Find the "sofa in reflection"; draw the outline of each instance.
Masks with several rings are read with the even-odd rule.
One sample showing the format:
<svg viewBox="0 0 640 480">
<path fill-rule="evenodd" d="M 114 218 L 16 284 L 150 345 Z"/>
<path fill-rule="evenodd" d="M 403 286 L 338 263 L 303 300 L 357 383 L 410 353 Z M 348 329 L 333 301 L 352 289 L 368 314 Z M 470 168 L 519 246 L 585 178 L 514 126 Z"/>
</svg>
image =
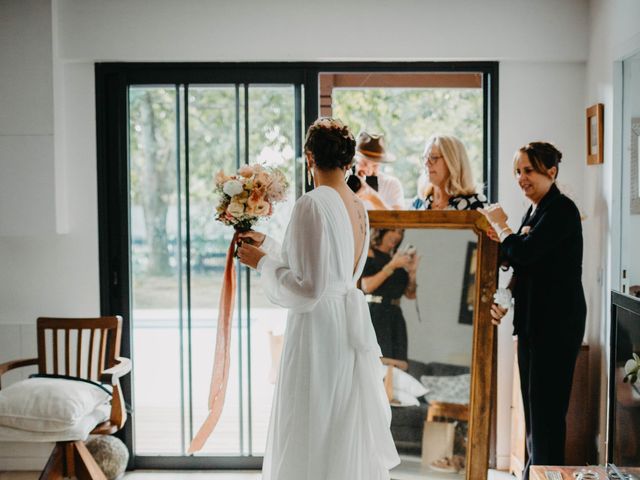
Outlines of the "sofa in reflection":
<svg viewBox="0 0 640 480">
<path fill-rule="evenodd" d="M 418 406 L 392 407 L 391 431 L 398 453 L 405 454 L 420 455 L 421 453 L 424 423 L 427 418 L 430 405 L 424 397 L 420 397 Z M 470 373 L 470 367 L 436 362 L 424 363 L 409 359 L 407 372 L 419 382 L 422 376 L 439 377 L 449 377 Z M 440 412 L 435 409 L 438 417 Z"/>
</svg>

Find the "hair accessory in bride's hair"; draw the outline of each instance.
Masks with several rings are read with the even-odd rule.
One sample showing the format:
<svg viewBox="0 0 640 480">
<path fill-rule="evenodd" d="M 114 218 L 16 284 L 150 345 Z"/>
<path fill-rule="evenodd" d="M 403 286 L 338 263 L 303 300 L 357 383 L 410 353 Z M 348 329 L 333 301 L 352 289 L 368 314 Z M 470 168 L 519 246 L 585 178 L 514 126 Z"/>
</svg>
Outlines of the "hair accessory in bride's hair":
<svg viewBox="0 0 640 480">
<path fill-rule="evenodd" d="M 330 117 L 320 117 L 312 124 L 311 128 L 317 127 L 334 130 L 338 130 L 342 137 L 348 139 L 355 140 L 353 135 L 345 124 L 341 120 Z"/>
</svg>

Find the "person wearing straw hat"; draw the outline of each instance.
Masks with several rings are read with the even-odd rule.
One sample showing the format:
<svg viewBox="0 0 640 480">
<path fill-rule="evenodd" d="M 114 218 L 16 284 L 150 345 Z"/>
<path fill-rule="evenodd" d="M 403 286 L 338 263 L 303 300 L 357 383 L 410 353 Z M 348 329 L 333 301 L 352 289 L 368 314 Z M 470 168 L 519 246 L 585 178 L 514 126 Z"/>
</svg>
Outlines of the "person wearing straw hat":
<svg viewBox="0 0 640 480">
<path fill-rule="evenodd" d="M 392 163 L 396 158 L 385 150 L 383 134 L 372 134 L 362 131 L 358 136 L 356 142 L 356 175 L 362 180 L 366 177 L 377 177 L 377 191 L 366 181 L 361 181 L 361 188 L 355 192 L 365 203 L 368 209 L 404 209 L 404 193 L 400 181 L 394 176 L 380 172 L 380 166 L 384 163 Z"/>
</svg>

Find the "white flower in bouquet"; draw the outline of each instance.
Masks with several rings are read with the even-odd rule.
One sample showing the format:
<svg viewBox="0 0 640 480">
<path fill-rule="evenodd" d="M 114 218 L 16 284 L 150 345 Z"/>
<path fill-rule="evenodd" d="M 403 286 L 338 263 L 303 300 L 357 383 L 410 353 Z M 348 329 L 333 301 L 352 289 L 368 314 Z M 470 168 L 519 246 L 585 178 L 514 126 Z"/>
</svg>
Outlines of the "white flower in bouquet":
<svg viewBox="0 0 640 480">
<path fill-rule="evenodd" d="M 223 186 L 223 192 L 227 195 L 231 197 L 238 195 L 244 190 L 243 184 L 237 180 L 232 179 L 225 182 Z"/>
<path fill-rule="evenodd" d="M 623 378 L 623 382 L 628 382 L 632 384 L 636 383 L 638 376 L 640 373 L 640 357 L 635 353 L 633 353 L 633 358 L 628 360 L 625 364 L 624 368 L 625 372 L 625 377 Z"/>
<path fill-rule="evenodd" d="M 511 308 L 512 302 L 512 295 L 510 290 L 506 288 L 498 288 L 494 294 L 494 302 L 501 307 L 507 309 Z"/>
</svg>

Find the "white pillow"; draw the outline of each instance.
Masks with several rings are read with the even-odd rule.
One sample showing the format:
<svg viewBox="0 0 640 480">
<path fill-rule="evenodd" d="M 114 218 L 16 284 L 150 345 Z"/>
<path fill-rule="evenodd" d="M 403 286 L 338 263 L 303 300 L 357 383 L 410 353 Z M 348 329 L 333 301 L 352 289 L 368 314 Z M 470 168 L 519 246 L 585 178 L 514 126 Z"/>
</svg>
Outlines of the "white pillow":
<svg viewBox="0 0 640 480">
<path fill-rule="evenodd" d="M 109 394 L 97 386 L 86 382 L 54 378 L 31 378 L 16 383 L 0 391 L 0 425 L 18 429 L 39 432 L 57 432 L 66 430 L 78 423 L 82 418 L 91 413 L 100 405 L 110 400 Z"/>
<path fill-rule="evenodd" d="M 27 442 L 42 443 L 62 441 L 67 441 L 86 440 L 93 429 L 99 424 L 109 419 L 110 409 L 109 405 L 103 404 L 91 413 L 84 417 L 73 426 L 62 431 L 54 432 L 37 432 L 12 428 L 0 425 L 0 452 L 3 446 L 1 442 L 10 442 L 14 444 L 18 442 Z"/>
<path fill-rule="evenodd" d="M 393 384 L 394 396 L 397 391 L 405 392 L 414 397 L 420 397 L 426 394 L 427 390 L 420 381 L 404 371 L 395 367 L 393 369 Z"/>
<path fill-rule="evenodd" d="M 428 391 L 425 397 L 428 402 L 435 402 L 433 401 L 462 404 L 468 404 L 470 401 L 470 374 L 466 374 L 451 376 L 421 376 L 421 382 Z"/>
<path fill-rule="evenodd" d="M 393 401 L 391 405 L 395 407 L 400 407 L 419 406 L 420 404 L 419 400 L 414 396 L 406 392 L 399 390 L 394 390 L 394 397 Z"/>
</svg>

